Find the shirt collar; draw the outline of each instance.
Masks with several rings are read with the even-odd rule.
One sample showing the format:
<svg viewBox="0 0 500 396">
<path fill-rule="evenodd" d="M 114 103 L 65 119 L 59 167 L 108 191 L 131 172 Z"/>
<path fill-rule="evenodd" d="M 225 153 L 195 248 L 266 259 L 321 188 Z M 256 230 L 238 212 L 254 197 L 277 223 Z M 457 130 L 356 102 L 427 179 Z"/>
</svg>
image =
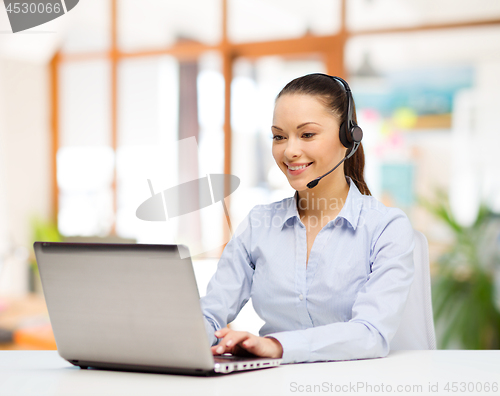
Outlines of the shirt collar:
<svg viewBox="0 0 500 396">
<path fill-rule="evenodd" d="M 362 207 L 362 195 L 357 187 L 350 177 L 346 176 L 346 179 L 349 184 L 349 191 L 345 203 L 342 208 L 336 219 L 331 221 L 330 223 L 337 223 L 338 219 L 342 218 L 346 220 L 355 231 L 357 227 Z M 284 224 L 290 219 L 295 217 L 300 220 L 300 217 L 297 208 L 298 191 L 297 190 L 292 198 L 288 199 L 288 203 L 284 208 L 279 225 L 283 228 Z"/>
</svg>

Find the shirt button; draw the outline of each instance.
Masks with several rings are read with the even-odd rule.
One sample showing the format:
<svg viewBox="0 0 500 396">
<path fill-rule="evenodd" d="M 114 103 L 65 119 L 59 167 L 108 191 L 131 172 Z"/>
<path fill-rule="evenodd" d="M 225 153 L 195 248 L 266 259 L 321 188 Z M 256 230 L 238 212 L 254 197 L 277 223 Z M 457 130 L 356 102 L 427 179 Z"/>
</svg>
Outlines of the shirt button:
<svg viewBox="0 0 500 396">
<path fill-rule="evenodd" d="M 302 294 L 301 295 L 300 293 L 299 298 L 302 302 L 303 298 L 304 298 Z"/>
</svg>

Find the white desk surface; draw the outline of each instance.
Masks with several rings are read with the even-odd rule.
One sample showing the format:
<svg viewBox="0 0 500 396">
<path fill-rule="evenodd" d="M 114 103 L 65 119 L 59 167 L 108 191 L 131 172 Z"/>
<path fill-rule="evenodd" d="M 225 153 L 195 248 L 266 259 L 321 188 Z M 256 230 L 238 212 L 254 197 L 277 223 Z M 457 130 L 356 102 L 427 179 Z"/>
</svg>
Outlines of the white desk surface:
<svg viewBox="0 0 500 396">
<path fill-rule="evenodd" d="M 380 395 L 384 394 L 405 395 L 500 395 L 500 390 L 492 391 L 494 381 L 500 387 L 500 351 L 394 351 L 387 358 L 334 362 L 284 365 L 274 368 L 215 377 L 195 377 L 175 375 L 138 373 L 94 370 L 82 370 L 69 364 L 54 351 L 0 351 L 0 396 L 27 395 L 185 395 L 290 395 L 333 394 Z M 452 391 L 453 381 L 459 390 Z M 450 390 L 445 390 L 447 383 Z M 388 386 L 392 387 L 388 393 Z"/>
</svg>

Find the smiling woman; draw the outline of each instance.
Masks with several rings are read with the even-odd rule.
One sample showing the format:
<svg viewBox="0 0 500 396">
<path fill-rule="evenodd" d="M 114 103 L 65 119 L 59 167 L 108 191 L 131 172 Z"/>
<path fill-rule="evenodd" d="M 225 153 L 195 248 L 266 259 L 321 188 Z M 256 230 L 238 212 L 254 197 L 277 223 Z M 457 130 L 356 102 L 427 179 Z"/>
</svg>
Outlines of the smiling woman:
<svg viewBox="0 0 500 396">
<path fill-rule="evenodd" d="M 313 96 L 301 94 L 288 94 L 278 98 L 274 113 L 273 140 L 273 156 L 277 164 L 287 177 L 290 184 L 296 191 L 307 190 L 306 184 L 315 177 L 325 173 L 344 157 L 346 150 L 339 141 L 338 134 L 333 132 L 339 130 L 339 122 L 337 118 L 328 112 L 320 100 Z M 327 178 L 329 182 L 342 177 L 342 173 L 331 173 Z M 315 189 L 316 193 L 333 184 L 325 181 Z M 317 121 L 300 122 L 308 117 Z"/>
<path fill-rule="evenodd" d="M 356 123 L 354 105 L 347 82 L 318 73 L 295 79 L 284 87 L 276 99 L 272 128 L 273 136 L 272 153 L 276 163 L 296 192 L 294 196 L 272 204 L 255 206 L 243 221 L 223 252 L 216 271 L 201 302 L 208 336 L 212 340 L 212 353 L 253 354 L 264 357 L 282 357 L 284 363 L 383 357 L 389 353 L 389 345 L 399 325 L 413 277 L 413 230 L 406 215 L 400 209 L 388 208 L 372 197 L 363 177 L 364 156 L 360 142 L 363 133 Z M 226 328 L 251 297 L 256 313 L 265 321 L 258 335 Z"/>
<path fill-rule="evenodd" d="M 362 132 L 356 123 L 356 117 L 354 104 L 349 87 L 345 81 L 339 78 L 316 73 L 294 80 L 284 87 L 277 98 L 274 115 L 275 124 L 281 122 L 297 122 L 296 131 L 303 139 L 313 140 L 315 145 L 320 146 L 325 150 L 335 150 L 335 155 L 338 159 L 337 164 L 343 167 L 342 160 L 344 158 L 346 170 L 345 174 L 353 179 L 357 186 L 363 194 L 371 195 L 363 177 L 364 163 L 364 155 L 361 143 Z M 278 162 L 277 155 L 283 156 L 283 146 L 273 145 L 273 157 Z M 284 140 L 285 136 L 275 133 L 273 137 L 274 143 Z M 291 159 L 286 165 L 297 166 L 306 165 L 297 163 Z M 273 124 L 272 130 L 284 133 L 283 129 Z M 315 121 L 300 122 L 308 117 L 313 117 Z M 324 140 L 335 136 L 335 142 Z M 325 154 L 318 150 L 317 154 L 324 158 Z M 345 155 L 347 148 L 351 149 L 348 156 Z M 334 148 L 337 142 L 340 143 L 338 147 Z M 293 129 L 293 125 L 288 125 L 288 127 Z M 339 131 L 338 135 L 332 132 Z M 289 168 L 289 174 L 293 174 Z M 334 176 L 328 176 L 332 180 Z M 330 132 L 325 135 L 325 131 Z"/>
</svg>

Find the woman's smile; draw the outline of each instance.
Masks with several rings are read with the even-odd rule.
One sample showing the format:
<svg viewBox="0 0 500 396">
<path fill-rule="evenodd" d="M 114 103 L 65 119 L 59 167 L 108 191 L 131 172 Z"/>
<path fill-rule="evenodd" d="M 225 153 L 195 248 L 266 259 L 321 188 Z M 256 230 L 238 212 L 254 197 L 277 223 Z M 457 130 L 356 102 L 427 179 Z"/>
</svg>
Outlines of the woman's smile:
<svg viewBox="0 0 500 396">
<path fill-rule="evenodd" d="M 309 162 L 311 163 L 296 163 L 298 164 L 290 163 L 284 163 L 287 167 L 287 171 L 289 175 L 294 176 L 298 175 L 304 172 L 313 162 Z"/>
</svg>

